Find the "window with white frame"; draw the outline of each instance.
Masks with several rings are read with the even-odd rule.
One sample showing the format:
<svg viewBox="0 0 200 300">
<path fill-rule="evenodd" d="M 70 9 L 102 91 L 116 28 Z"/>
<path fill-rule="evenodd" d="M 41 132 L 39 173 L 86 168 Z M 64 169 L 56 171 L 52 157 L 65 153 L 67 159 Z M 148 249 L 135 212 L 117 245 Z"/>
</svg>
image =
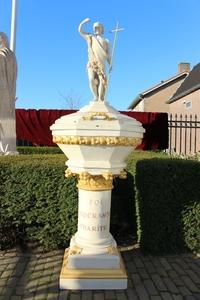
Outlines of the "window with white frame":
<svg viewBox="0 0 200 300">
<path fill-rule="evenodd" d="M 186 109 L 190 109 L 192 106 L 192 101 L 186 101 L 185 104 Z"/>
</svg>

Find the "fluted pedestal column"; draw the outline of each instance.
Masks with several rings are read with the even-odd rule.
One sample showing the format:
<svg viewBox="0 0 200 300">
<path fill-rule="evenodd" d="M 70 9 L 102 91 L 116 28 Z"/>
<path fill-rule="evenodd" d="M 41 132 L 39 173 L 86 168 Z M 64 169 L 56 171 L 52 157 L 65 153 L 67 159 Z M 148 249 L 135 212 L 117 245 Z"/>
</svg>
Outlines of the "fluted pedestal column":
<svg viewBox="0 0 200 300">
<path fill-rule="evenodd" d="M 105 179 L 102 175 L 92 176 L 86 174 L 80 178 L 78 183 L 79 193 L 78 222 L 78 230 L 71 240 L 70 248 L 66 250 L 60 280 L 60 288 L 67 289 L 125 289 L 127 286 L 127 276 L 115 241 L 109 231 L 110 227 L 110 211 L 111 199 L 112 179 Z"/>
</svg>

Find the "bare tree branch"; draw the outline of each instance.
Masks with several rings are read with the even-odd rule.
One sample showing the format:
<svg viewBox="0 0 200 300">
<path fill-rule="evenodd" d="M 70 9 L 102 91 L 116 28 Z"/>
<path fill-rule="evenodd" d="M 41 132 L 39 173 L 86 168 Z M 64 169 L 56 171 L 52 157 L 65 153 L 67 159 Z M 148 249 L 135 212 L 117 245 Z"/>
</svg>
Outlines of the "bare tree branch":
<svg viewBox="0 0 200 300">
<path fill-rule="evenodd" d="M 80 109 L 81 103 L 81 96 L 78 94 L 74 93 L 73 89 L 72 91 L 71 89 L 66 95 L 61 92 L 59 92 L 60 96 L 64 99 L 66 104 L 66 108 L 73 110 L 77 110 Z"/>
</svg>

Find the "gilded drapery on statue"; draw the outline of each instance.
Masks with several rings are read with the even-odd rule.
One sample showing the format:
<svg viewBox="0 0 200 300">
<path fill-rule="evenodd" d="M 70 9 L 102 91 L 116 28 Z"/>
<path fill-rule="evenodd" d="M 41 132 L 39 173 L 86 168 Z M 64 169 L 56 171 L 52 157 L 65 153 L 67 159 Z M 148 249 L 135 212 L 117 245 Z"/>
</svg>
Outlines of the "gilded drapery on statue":
<svg viewBox="0 0 200 300">
<path fill-rule="evenodd" d="M 107 86 L 106 65 L 106 61 L 109 65 L 111 70 L 111 60 L 109 46 L 109 41 L 103 37 L 104 29 L 102 24 L 98 22 L 94 23 L 93 26 L 94 34 L 87 33 L 83 31 L 83 25 L 91 20 L 87 18 L 81 22 L 78 29 L 82 37 L 87 41 L 88 47 L 88 61 L 87 68 L 89 80 L 90 88 L 94 96 L 94 101 L 105 101 L 105 95 Z"/>
<path fill-rule="evenodd" d="M 15 55 L 9 48 L 8 40 L 6 34 L 0 31 L 0 154 L 16 154 L 16 135 L 15 112 L 16 78 L 17 76 L 17 64 Z"/>
</svg>

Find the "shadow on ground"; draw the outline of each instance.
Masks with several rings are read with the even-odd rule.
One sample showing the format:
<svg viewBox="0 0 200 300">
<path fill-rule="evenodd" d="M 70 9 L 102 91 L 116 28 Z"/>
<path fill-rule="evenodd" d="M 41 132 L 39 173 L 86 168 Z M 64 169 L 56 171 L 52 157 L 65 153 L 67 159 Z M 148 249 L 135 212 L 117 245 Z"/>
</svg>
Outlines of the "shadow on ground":
<svg viewBox="0 0 200 300">
<path fill-rule="evenodd" d="M 127 290 L 93 291 L 59 291 L 59 275 L 62 263 L 63 254 L 63 250 L 58 250 L 45 253 L 40 248 L 32 249 L 16 249 L 5 252 L 0 252 L 0 275 L 0 299 L 5 300 L 9 299 L 14 300 L 28 300 L 32 299 L 37 300 L 69 300 L 94 300 L 121 299 L 125 300 L 142 299 L 186 299 L 200 299 L 200 259 L 197 255 L 191 254 L 171 255 L 156 257 L 148 255 L 144 256 L 137 247 L 133 247 L 128 252 L 125 247 L 122 250 L 122 255 L 125 263 L 128 276 L 128 286 Z"/>
</svg>

